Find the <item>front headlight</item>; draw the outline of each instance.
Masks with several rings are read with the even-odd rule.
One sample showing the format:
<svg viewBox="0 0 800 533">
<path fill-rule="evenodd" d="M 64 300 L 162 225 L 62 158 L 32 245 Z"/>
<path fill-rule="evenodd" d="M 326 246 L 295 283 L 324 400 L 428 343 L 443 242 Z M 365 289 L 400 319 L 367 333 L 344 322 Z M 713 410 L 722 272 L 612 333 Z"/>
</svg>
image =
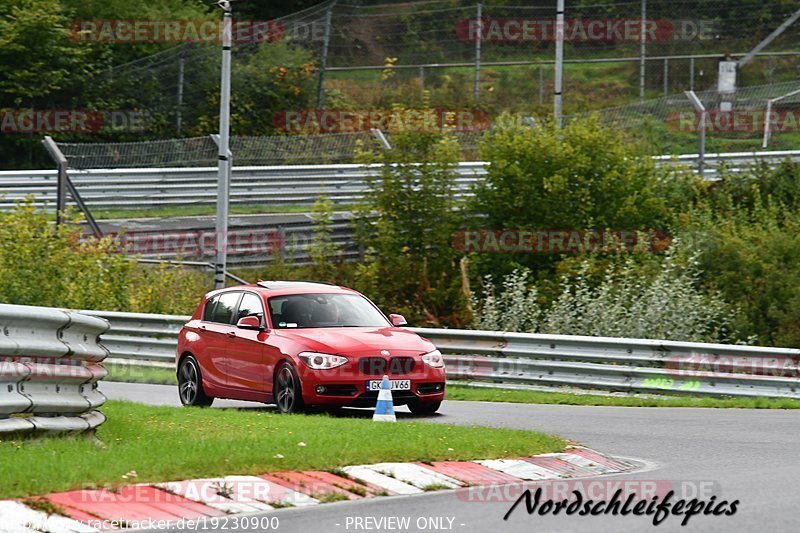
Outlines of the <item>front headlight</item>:
<svg viewBox="0 0 800 533">
<path fill-rule="evenodd" d="M 313 352 L 303 352 L 299 354 L 299 358 L 309 367 L 316 370 L 332 369 L 345 364 L 349 360 L 345 357 L 336 355 Z"/>
<path fill-rule="evenodd" d="M 440 353 L 438 349 L 421 356 L 424 363 L 434 368 L 444 368 L 444 361 L 441 353 Z"/>
</svg>

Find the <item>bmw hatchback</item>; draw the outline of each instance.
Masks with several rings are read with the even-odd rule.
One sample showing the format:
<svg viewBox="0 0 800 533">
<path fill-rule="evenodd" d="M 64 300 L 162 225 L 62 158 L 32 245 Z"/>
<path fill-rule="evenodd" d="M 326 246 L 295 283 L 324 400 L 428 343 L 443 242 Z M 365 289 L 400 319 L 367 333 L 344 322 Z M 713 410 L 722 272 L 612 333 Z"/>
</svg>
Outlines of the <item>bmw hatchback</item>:
<svg viewBox="0 0 800 533">
<path fill-rule="evenodd" d="M 445 393 L 445 375 L 443 357 L 431 342 L 404 328 L 406 322 L 401 315 L 386 315 L 366 297 L 351 289 L 318 282 L 273 281 L 212 291 L 205 295 L 197 309 L 179 333 L 176 363 L 180 401 L 186 406 L 210 406 L 215 397 L 277 404 L 279 412 L 292 413 L 312 405 L 329 406 L 375 407 L 381 377 L 389 377 L 395 405 L 407 405 L 414 414 L 432 414 L 439 408 Z"/>
</svg>

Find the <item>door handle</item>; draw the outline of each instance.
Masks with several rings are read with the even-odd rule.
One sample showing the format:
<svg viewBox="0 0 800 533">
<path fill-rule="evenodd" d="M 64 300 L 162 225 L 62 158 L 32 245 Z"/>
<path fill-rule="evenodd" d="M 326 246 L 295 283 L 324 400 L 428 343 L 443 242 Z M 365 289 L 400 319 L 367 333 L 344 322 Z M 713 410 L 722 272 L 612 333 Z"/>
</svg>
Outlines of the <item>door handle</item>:
<svg viewBox="0 0 800 533">
<path fill-rule="evenodd" d="M 230 338 L 234 338 L 236 337 L 236 333 L 231 331 L 232 332 L 227 332 L 226 336 L 227 335 Z"/>
</svg>

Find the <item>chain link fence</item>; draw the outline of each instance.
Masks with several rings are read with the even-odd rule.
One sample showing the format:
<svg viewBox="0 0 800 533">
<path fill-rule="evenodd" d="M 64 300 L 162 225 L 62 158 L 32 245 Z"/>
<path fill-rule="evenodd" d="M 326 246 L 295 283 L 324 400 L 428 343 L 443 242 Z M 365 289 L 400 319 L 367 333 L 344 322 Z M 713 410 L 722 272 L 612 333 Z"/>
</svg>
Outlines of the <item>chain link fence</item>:
<svg viewBox="0 0 800 533">
<path fill-rule="evenodd" d="M 461 0 L 433 0 L 405 3 L 357 5 L 349 0 L 332 0 L 265 24 L 260 34 L 249 21 L 236 20 L 234 32 L 231 123 L 238 164 L 286 164 L 350 162 L 358 139 L 369 139 L 369 129 L 378 127 L 388 134 L 430 126 L 444 130 L 447 113 L 461 117 L 447 126 L 459 136 L 467 160 L 477 158 L 476 141 L 501 111 L 541 116 L 552 112 L 557 31 L 555 0 L 537 1 L 525 5 Z M 787 24 L 799 10 L 796 1 L 652 0 L 567 0 L 564 12 L 564 113 L 576 117 L 595 110 L 627 127 L 640 127 L 646 120 L 659 153 L 691 151 L 695 142 L 687 118 L 677 131 L 675 117 L 688 117 L 692 110 L 682 91 L 695 90 L 709 100 L 717 86 L 720 60 L 740 60 L 775 32 L 775 37 L 736 73 L 737 91 L 732 95 L 730 110 L 766 110 L 768 102 L 800 87 L 800 23 Z M 198 41 L 181 43 L 149 56 L 95 75 L 82 88 L 77 106 L 104 106 L 110 111 L 132 109 L 141 114 L 140 121 L 89 133 L 58 134 L 61 139 L 81 144 L 112 140 L 114 145 L 78 148 L 71 160 L 80 168 L 214 164 L 207 135 L 217 130 L 219 99 L 220 42 Z M 752 116 L 747 131 L 712 131 L 709 150 L 759 149 L 764 142 L 764 124 Z M 786 149 L 795 141 L 794 110 L 798 99 L 793 95 L 773 102 L 778 119 L 770 130 L 769 146 Z M 433 110 L 435 120 L 422 124 L 401 119 L 420 109 Z M 128 142 L 178 137 L 183 139 L 132 144 Z"/>
</svg>

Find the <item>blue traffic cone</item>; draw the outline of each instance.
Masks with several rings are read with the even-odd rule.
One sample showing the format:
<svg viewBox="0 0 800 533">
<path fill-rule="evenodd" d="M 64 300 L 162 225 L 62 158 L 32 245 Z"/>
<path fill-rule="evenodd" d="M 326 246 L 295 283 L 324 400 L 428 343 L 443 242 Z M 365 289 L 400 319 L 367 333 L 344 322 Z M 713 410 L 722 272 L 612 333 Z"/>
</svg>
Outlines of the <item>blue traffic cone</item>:
<svg viewBox="0 0 800 533">
<path fill-rule="evenodd" d="M 377 421 L 396 422 L 390 382 L 388 376 L 384 375 L 382 379 L 379 392 L 376 406 L 373 417 L 373 421 Z"/>
</svg>

